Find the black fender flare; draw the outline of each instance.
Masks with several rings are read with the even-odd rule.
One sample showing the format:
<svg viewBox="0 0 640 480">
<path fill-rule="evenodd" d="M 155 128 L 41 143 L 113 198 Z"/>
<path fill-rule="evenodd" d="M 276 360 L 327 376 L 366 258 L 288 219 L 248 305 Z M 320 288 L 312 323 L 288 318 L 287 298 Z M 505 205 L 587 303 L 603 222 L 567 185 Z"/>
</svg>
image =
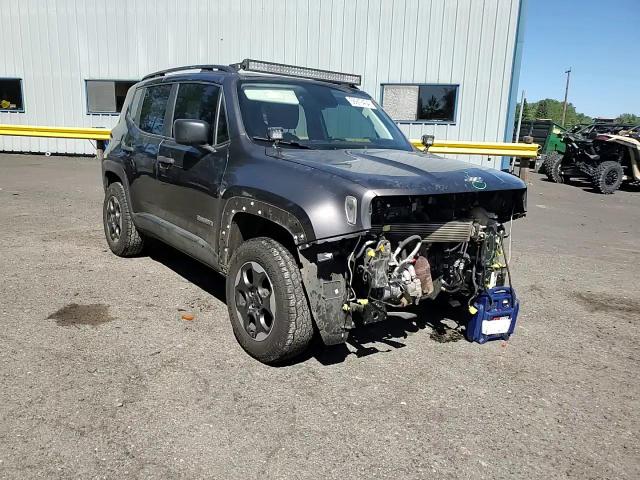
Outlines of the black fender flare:
<svg viewBox="0 0 640 480">
<path fill-rule="evenodd" d="M 116 175 L 120 180 L 124 188 L 128 203 L 132 213 L 136 213 L 133 210 L 133 204 L 130 197 L 129 180 L 123 165 L 115 161 L 107 159 L 102 160 L 102 175 L 103 187 L 106 192 L 106 190 L 108 185 L 107 180 L 107 173 L 112 173 Z"/>
<path fill-rule="evenodd" d="M 281 208 L 264 201 L 249 197 L 235 196 L 227 200 L 221 216 L 221 222 L 218 243 L 219 258 L 221 266 L 225 271 L 230 259 L 229 245 L 231 228 L 233 221 L 233 217 L 239 213 L 243 213 L 266 219 L 278 225 L 286 230 L 291 236 L 296 246 L 304 245 L 310 240 L 302 224 L 295 215 Z"/>
</svg>

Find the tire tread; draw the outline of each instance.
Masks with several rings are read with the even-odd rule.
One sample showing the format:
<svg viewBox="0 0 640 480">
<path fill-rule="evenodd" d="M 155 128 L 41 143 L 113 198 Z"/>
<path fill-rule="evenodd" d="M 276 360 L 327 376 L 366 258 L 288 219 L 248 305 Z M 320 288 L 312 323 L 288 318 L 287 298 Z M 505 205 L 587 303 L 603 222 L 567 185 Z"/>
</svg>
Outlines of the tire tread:
<svg viewBox="0 0 640 480">
<path fill-rule="evenodd" d="M 144 239 L 135 226 L 133 221 L 124 186 L 119 182 L 114 182 L 108 186 L 105 199 L 105 203 L 110 193 L 117 197 L 121 207 L 121 214 L 123 225 L 122 232 L 125 236 L 120 238 L 118 245 L 114 248 L 110 242 L 108 242 L 111 249 L 116 255 L 123 257 L 130 257 L 138 255 L 144 250 Z M 105 226 L 105 235 L 108 235 L 107 231 Z M 103 222 L 107 221 L 103 216 Z"/>
<path fill-rule="evenodd" d="M 623 171 L 621 166 L 618 162 L 612 161 L 606 161 L 598 165 L 592 179 L 594 187 L 599 193 L 604 194 L 613 194 L 620 186 L 622 182 Z M 615 188 L 610 188 L 612 187 L 606 185 L 604 177 L 605 177 L 606 173 L 610 168 L 616 168 L 619 172 L 619 179 Z"/>
<path fill-rule="evenodd" d="M 549 180 L 558 183 L 565 183 L 565 179 L 560 172 L 560 166 L 563 159 L 563 156 L 556 152 L 553 152 L 546 157 L 543 164 L 543 168 L 546 175 Z"/>
<path fill-rule="evenodd" d="M 287 311 L 278 313 L 278 320 L 288 322 L 286 333 L 283 343 L 265 353 L 257 355 L 250 351 L 248 352 L 262 362 L 269 364 L 277 364 L 297 356 L 306 350 L 313 336 L 313 323 L 302 281 L 301 273 L 292 254 L 280 243 L 268 237 L 260 237 L 244 241 L 234 254 L 230 264 L 240 263 L 236 258 L 247 255 L 247 260 L 251 255 L 253 249 L 268 253 L 284 280 L 283 285 L 277 285 L 273 278 L 274 288 L 282 288 L 286 301 Z M 235 314 L 230 300 L 228 300 L 230 318 L 234 324 L 234 332 L 240 344 L 248 351 L 247 347 L 236 331 L 238 327 L 235 323 Z M 227 281 L 231 282 L 233 275 L 230 271 Z M 231 291 L 229 286 L 227 292 Z"/>
</svg>

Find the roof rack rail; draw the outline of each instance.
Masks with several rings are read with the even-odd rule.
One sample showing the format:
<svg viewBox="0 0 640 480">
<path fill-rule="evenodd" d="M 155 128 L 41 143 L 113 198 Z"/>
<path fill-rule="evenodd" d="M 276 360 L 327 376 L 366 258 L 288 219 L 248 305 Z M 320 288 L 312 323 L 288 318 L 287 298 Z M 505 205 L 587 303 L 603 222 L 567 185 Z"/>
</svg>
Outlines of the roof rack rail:
<svg viewBox="0 0 640 480">
<path fill-rule="evenodd" d="M 188 70 L 212 71 L 219 71 L 231 73 L 238 71 L 236 69 L 230 66 L 226 65 L 191 65 L 185 66 L 175 67 L 154 72 L 143 77 L 142 80 L 146 80 L 151 78 L 164 76 L 168 73 L 170 73 Z"/>
</svg>

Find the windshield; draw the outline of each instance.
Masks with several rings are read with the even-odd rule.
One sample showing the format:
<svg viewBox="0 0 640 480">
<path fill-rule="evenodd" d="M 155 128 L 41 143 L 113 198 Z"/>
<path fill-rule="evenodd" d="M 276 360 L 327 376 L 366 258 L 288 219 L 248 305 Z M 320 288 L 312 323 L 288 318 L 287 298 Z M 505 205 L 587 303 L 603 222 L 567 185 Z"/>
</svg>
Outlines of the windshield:
<svg viewBox="0 0 640 480">
<path fill-rule="evenodd" d="M 338 87 L 302 82 L 289 81 L 281 82 L 267 81 L 244 81 L 239 84 L 239 94 L 240 108 L 245 128 L 249 136 L 257 140 L 267 140 L 267 128 L 278 127 L 285 130 L 282 143 L 286 145 L 317 149 L 337 149 L 376 148 L 410 150 L 411 146 L 395 124 L 366 94 L 358 91 L 346 91 Z"/>
</svg>

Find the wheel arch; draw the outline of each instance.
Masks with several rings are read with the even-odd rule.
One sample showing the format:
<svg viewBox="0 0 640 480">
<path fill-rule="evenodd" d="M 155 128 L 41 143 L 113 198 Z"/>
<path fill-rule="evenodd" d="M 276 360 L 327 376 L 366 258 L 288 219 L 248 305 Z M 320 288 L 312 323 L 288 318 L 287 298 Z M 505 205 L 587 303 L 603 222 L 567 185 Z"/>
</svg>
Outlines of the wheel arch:
<svg viewBox="0 0 640 480">
<path fill-rule="evenodd" d="M 112 160 L 106 159 L 102 163 L 102 173 L 103 187 L 105 191 L 113 183 L 118 182 L 123 185 L 128 204 L 132 213 L 135 213 L 130 193 L 128 177 L 124 168 L 121 164 Z"/>
<path fill-rule="evenodd" d="M 103 178 L 103 185 L 105 189 L 112 183 L 117 182 L 121 182 L 127 191 L 128 189 L 128 178 L 124 169 L 122 165 L 112 160 L 105 159 L 102 164 Z"/>
<path fill-rule="evenodd" d="M 236 212 L 232 217 L 227 246 L 230 259 L 235 250 L 241 242 L 260 237 L 267 237 L 277 241 L 281 244 L 297 259 L 298 255 L 293 232 L 284 227 L 283 225 L 272 220 L 251 213 L 241 212 Z"/>
<path fill-rule="evenodd" d="M 297 249 L 299 245 L 303 245 L 310 240 L 302 224 L 295 215 L 281 208 L 266 202 L 253 198 L 237 196 L 229 199 L 226 203 L 221 218 L 219 241 L 220 262 L 222 269 L 226 270 L 234 251 L 242 241 L 262 236 L 268 237 L 278 241 L 298 259 Z"/>
</svg>

